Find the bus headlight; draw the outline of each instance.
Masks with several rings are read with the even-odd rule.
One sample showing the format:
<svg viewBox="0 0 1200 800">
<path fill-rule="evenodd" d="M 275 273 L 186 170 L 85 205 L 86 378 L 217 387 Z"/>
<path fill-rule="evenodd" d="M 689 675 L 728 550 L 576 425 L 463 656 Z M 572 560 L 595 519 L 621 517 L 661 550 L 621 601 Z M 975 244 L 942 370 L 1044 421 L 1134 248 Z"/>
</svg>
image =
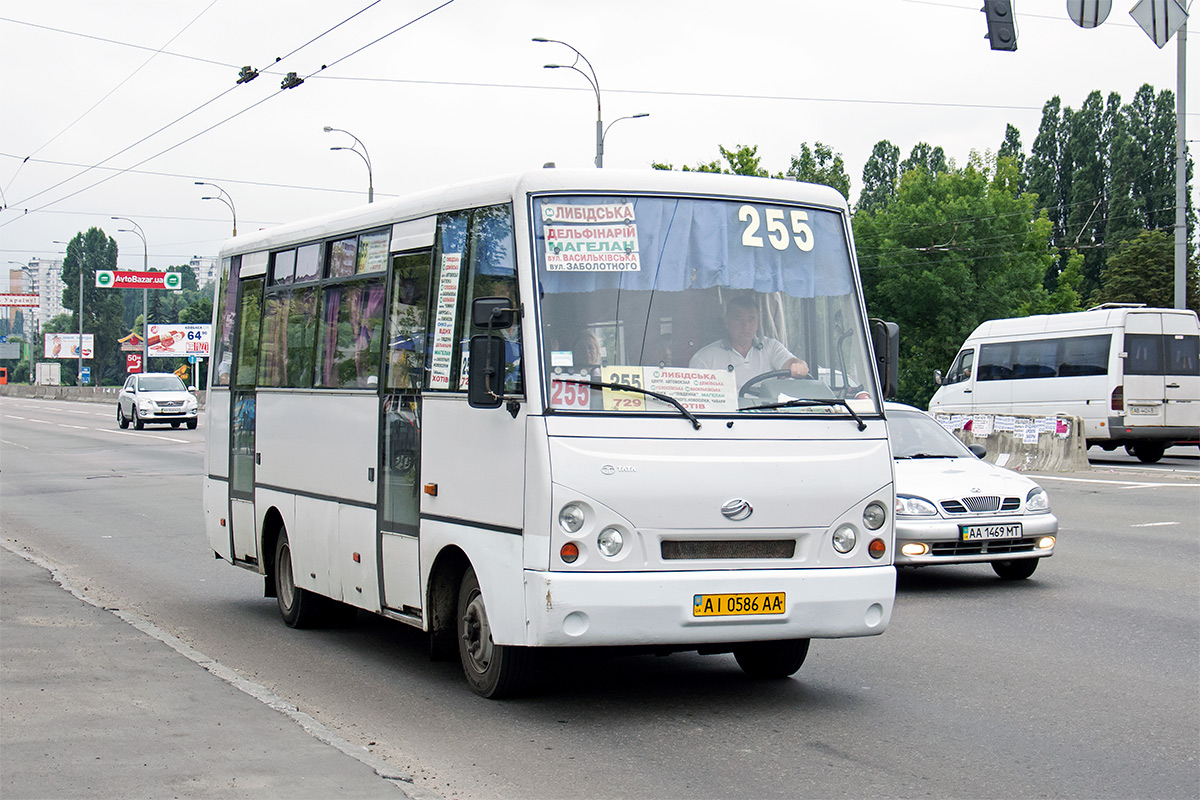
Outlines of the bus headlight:
<svg viewBox="0 0 1200 800">
<path fill-rule="evenodd" d="M 863 523 L 868 530 L 877 530 L 883 526 L 886 521 L 886 510 L 883 504 L 878 502 L 872 502 L 865 507 L 863 515 Z"/>
<path fill-rule="evenodd" d="M 577 534 L 582 528 L 585 521 L 585 513 L 583 508 L 577 503 L 569 503 L 560 510 L 558 517 L 558 521 L 561 528 L 568 534 Z"/>
<path fill-rule="evenodd" d="M 604 556 L 613 557 L 620 553 L 623 547 L 623 536 L 620 531 L 612 527 L 605 527 L 597 537 L 597 548 Z"/>
<path fill-rule="evenodd" d="M 855 547 L 857 540 L 857 533 L 854 527 L 848 524 L 842 524 L 832 533 L 832 543 L 835 550 L 840 553 L 844 554 L 848 553 Z"/>
</svg>

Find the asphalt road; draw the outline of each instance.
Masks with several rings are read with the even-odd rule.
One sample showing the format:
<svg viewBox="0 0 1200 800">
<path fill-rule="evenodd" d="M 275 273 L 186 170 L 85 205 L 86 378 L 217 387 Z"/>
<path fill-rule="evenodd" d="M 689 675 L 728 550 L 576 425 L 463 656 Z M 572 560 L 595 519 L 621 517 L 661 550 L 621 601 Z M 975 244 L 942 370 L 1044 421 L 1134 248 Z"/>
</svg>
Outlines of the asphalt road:
<svg viewBox="0 0 1200 800">
<path fill-rule="evenodd" d="M 1 398 L 0 408 L 0 525 L 4 537 L 55 564 L 88 596 L 146 619 L 251 681 L 257 682 L 439 795 L 459 798 L 961 797 L 1195 798 L 1200 786 L 1200 480 L 1194 472 L 1116 468 L 1043 478 L 1061 523 L 1059 548 L 1027 582 L 1001 583 L 985 564 L 901 572 L 892 626 L 881 638 L 815 641 L 797 677 L 777 683 L 749 683 L 729 655 L 558 659 L 547 664 L 543 690 L 529 698 L 505 702 L 484 701 L 468 692 L 456 665 L 429 662 L 425 637 L 408 627 L 363 614 L 348 628 L 300 632 L 284 628 L 258 577 L 214 560 L 204 538 L 200 510 L 203 422 L 199 430 L 119 431 L 109 407 Z"/>
</svg>

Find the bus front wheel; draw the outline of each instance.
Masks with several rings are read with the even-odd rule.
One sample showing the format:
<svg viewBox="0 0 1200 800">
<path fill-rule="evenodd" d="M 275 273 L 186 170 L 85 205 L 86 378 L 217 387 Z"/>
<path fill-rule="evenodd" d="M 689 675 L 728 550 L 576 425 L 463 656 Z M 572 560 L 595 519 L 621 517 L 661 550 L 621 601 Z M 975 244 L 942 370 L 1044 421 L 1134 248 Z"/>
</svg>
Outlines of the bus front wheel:
<svg viewBox="0 0 1200 800">
<path fill-rule="evenodd" d="M 282 619 L 290 627 L 300 629 L 313 627 L 318 624 L 320 615 L 321 597 L 295 585 L 290 546 L 286 531 L 281 529 L 276 543 L 274 569 L 274 580 L 278 605 Z"/>
<path fill-rule="evenodd" d="M 747 676 L 757 679 L 781 679 L 789 677 L 799 670 L 805 660 L 809 649 L 810 639 L 799 639 L 776 641 L 752 642 L 740 645 L 733 650 L 734 657 Z"/>
<path fill-rule="evenodd" d="M 478 579 L 473 569 L 468 568 L 461 581 L 458 599 L 456 620 L 459 654 L 465 676 L 472 690 L 483 697 L 497 699 L 518 694 L 528 685 L 533 665 L 533 654 L 529 648 L 494 644 L 485 604 Z"/>
</svg>

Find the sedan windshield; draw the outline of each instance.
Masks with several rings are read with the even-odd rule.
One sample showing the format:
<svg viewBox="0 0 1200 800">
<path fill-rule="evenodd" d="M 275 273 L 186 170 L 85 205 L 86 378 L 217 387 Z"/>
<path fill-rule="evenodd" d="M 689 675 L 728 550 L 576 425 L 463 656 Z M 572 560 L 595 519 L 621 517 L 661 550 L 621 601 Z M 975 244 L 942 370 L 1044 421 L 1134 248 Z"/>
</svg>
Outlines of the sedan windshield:
<svg viewBox="0 0 1200 800">
<path fill-rule="evenodd" d="M 931 417 L 918 411 L 888 410 L 888 430 L 893 452 L 893 457 L 897 459 L 975 457 L 957 438 Z"/>
<path fill-rule="evenodd" d="M 155 376 L 145 376 L 138 379 L 137 387 L 138 391 L 145 392 L 174 391 L 186 391 L 186 388 L 181 379 L 174 375 L 157 375 Z"/>
<path fill-rule="evenodd" d="M 535 199 L 533 212 L 544 364 L 550 408 L 558 410 L 679 413 L 678 404 L 693 413 L 824 414 L 877 413 L 875 386 L 844 221 L 839 213 L 823 209 L 749 201 L 655 197 L 556 196 Z"/>
</svg>

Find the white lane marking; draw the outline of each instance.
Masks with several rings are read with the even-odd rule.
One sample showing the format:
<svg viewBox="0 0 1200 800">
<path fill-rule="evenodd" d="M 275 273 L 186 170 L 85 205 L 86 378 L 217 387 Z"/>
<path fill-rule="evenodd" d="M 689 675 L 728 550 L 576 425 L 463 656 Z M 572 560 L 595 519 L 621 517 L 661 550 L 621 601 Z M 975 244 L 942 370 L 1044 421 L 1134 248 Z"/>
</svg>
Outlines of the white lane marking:
<svg viewBox="0 0 1200 800">
<path fill-rule="evenodd" d="M 81 430 L 86 430 L 90 429 L 85 426 L 71 425 L 59 423 L 58 427 Z"/>
<path fill-rule="evenodd" d="M 31 448 L 25 445 L 10 441 L 6 440 L 0 440 L 0 444 L 3 444 L 11 446 L 16 446 L 23 449 L 30 450 Z"/>
<path fill-rule="evenodd" d="M 1197 485 L 1190 483 L 1141 482 L 1122 480 L 1089 479 L 1073 478 L 1039 474 L 1035 476 L 1038 481 L 1045 480 L 1056 480 L 1070 482 L 1095 483 L 1120 486 L 1126 488 L 1184 487 L 1191 487 Z"/>
<path fill-rule="evenodd" d="M 1148 523 L 1134 524 L 1130 527 L 1139 528 L 1155 527 L 1166 526 L 1172 526 L 1179 525 L 1179 522 L 1158 522 L 1154 523 Z"/>
<path fill-rule="evenodd" d="M 19 420 L 26 420 L 27 418 L 19 416 L 8 414 L 10 415 L 5 415 L 6 417 L 7 418 Z"/>
<path fill-rule="evenodd" d="M 165 441 L 179 443 L 189 443 L 189 440 L 185 440 L 151 434 L 137 433 L 119 430 L 113 430 L 105 428 L 92 428 L 91 430 L 118 435 L 131 436 L 142 438 L 148 438 L 159 439 Z"/>
</svg>

